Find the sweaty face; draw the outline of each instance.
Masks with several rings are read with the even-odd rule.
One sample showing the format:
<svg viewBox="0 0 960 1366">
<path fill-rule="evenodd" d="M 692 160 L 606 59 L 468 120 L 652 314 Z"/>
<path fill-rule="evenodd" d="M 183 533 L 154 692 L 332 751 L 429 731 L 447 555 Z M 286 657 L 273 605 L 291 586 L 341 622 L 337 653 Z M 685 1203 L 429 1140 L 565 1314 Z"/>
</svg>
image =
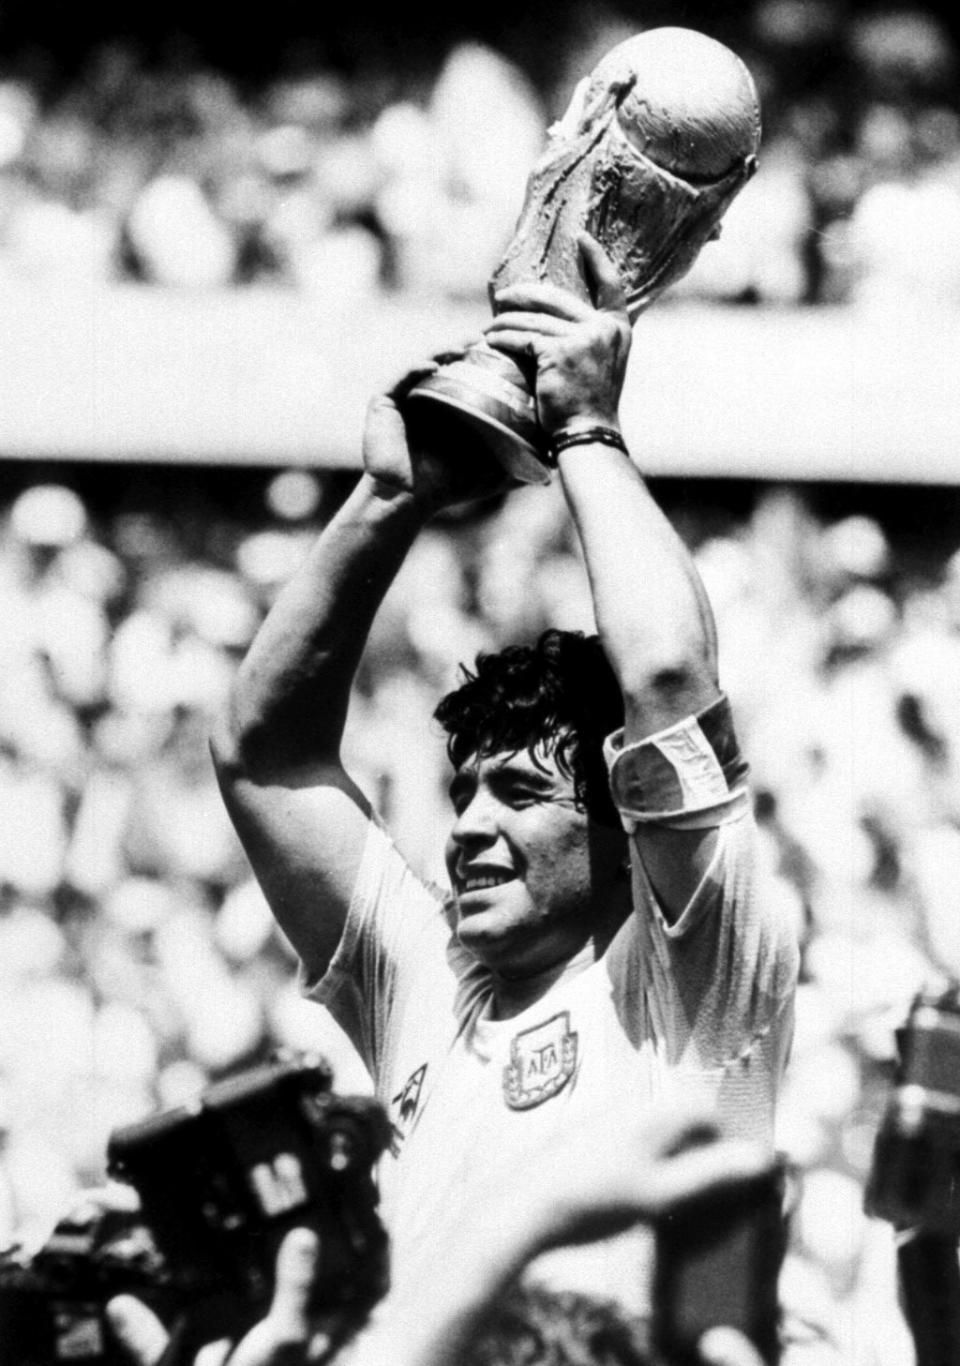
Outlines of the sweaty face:
<svg viewBox="0 0 960 1366">
<path fill-rule="evenodd" d="M 594 822 L 576 802 L 572 779 L 560 770 L 550 753 L 540 746 L 533 750 L 469 758 L 455 775 L 449 789 L 455 818 L 447 843 L 446 862 L 457 905 L 457 933 L 461 943 L 486 965 L 505 976 L 529 976 L 556 967 L 580 951 L 594 934 L 606 928 L 614 912 L 615 885 L 623 854 L 623 836 Z"/>
</svg>

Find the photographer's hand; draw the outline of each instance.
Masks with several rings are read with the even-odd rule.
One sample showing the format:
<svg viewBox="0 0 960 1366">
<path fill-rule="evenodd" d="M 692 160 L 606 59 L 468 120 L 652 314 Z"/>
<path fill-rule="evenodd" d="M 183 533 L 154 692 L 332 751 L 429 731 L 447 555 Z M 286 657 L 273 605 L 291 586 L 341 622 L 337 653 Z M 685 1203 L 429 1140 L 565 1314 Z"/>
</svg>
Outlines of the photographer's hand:
<svg viewBox="0 0 960 1366">
<path fill-rule="evenodd" d="M 196 1357 L 193 1366 L 303 1366 L 323 1358 L 330 1344 L 326 1334 L 316 1332 L 307 1308 L 319 1253 L 316 1234 L 301 1227 L 287 1234 L 278 1252 L 273 1300 L 267 1313 L 235 1346 L 226 1338 L 206 1345 Z M 162 1324 L 144 1304 L 128 1294 L 111 1299 L 106 1310 L 112 1328 L 132 1366 L 178 1366 L 175 1348 Z"/>
<path fill-rule="evenodd" d="M 614 1236 L 709 1192 L 731 1190 L 768 1169 L 770 1157 L 762 1145 L 718 1138 L 708 1103 L 672 1095 L 669 1106 L 654 1115 L 638 1116 L 628 1103 L 613 1116 L 608 1107 L 577 1127 L 576 1133 L 558 1125 L 546 1140 L 532 1144 L 525 1157 L 531 1169 L 550 1171 L 551 1181 L 518 1183 L 516 1166 L 491 1156 L 486 1185 L 479 1191 L 469 1229 L 459 1224 L 437 1234 L 447 1238 L 442 1259 L 446 1275 L 432 1279 L 428 1296 L 416 1275 L 396 1287 L 378 1311 L 375 1323 L 358 1338 L 350 1366 L 452 1366 L 470 1360 L 473 1348 L 489 1328 L 510 1285 L 541 1252 Z M 744 1338 L 731 1330 L 703 1342 L 703 1360 L 711 1366 L 763 1366 Z"/>
<path fill-rule="evenodd" d="M 195 1366 L 298 1366 L 323 1359 L 330 1345 L 328 1335 L 315 1331 L 309 1308 L 310 1296 L 319 1256 L 319 1244 L 315 1232 L 297 1227 L 286 1236 L 278 1252 L 274 1293 L 270 1308 L 265 1318 L 255 1325 L 233 1349 L 226 1343 L 212 1343 L 199 1354 Z"/>
<path fill-rule="evenodd" d="M 699 1355 L 705 1366 L 764 1366 L 763 1360 L 751 1342 L 744 1335 L 734 1328 L 721 1326 L 711 1329 L 703 1335 L 698 1344 Z"/>
<path fill-rule="evenodd" d="M 554 1174 L 551 1183 L 532 1183 L 522 1195 L 513 1193 L 508 1203 L 497 1199 L 497 1190 L 511 1189 L 508 1172 L 499 1172 L 492 1161 L 478 1219 L 490 1221 L 489 1240 L 508 1237 L 525 1256 L 614 1236 L 642 1222 L 654 1220 L 689 1201 L 736 1188 L 770 1168 L 771 1159 L 763 1144 L 721 1136 L 709 1105 L 700 1096 L 676 1094 L 663 1110 L 638 1116 L 628 1107 L 595 1115 L 580 1124 L 574 1134 L 558 1127 L 538 1152 L 539 1161 Z"/>
<path fill-rule="evenodd" d="M 158 1366 L 169 1344 L 170 1336 L 159 1318 L 144 1304 L 131 1294 L 117 1295 L 107 1303 L 106 1312 L 110 1326 L 122 1350 L 132 1366 Z"/>
</svg>

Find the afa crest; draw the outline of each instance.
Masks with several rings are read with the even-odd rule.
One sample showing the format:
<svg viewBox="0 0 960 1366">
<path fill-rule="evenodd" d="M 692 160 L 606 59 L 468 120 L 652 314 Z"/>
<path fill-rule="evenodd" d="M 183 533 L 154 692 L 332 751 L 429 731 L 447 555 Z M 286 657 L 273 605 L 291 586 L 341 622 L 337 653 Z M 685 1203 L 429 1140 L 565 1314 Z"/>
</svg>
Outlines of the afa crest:
<svg viewBox="0 0 960 1366">
<path fill-rule="evenodd" d="M 578 1035 L 571 1031 L 569 1012 L 563 1011 L 542 1023 L 516 1035 L 511 1044 L 510 1061 L 503 1071 L 503 1092 L 508 1107 L 518 1110 L 533 1108 L 554 1096 L 563 1089 L 575 1072 L 578 1054 Z"/>
</svg>

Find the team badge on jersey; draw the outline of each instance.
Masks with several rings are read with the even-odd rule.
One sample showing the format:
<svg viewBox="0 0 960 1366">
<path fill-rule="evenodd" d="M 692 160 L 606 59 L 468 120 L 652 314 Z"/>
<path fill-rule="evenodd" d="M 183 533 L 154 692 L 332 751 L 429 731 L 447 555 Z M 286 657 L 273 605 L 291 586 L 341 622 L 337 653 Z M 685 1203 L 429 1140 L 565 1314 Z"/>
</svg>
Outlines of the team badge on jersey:
<svg viewBox="0 0 960 1366">
<path fill-rule="evenodd" d="M 511 1109 L 523 1110 L 535 1107 L 559 1093 L 572 1077 L 576 1068 L 578 1052 L 578 1034 L 571 1031 L 569 1012 L 563 1011 L 543 1023 L 518 1033 L 511 1042 L 510 1061 L 503 1071 L 503 1089 L 506 1102 Z"/>
</svg>

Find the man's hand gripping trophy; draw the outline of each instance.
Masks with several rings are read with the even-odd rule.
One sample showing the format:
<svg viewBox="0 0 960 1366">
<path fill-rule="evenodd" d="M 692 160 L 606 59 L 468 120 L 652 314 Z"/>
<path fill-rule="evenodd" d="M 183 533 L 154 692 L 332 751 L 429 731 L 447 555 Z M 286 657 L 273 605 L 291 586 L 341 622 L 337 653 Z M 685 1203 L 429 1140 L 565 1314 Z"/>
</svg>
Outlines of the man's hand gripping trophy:
<svg viewBox="0 0 960 1366">
<path fill-rule="evenodd" d="M 669 27 L 646 31 L 614 47 L 578 86 L 564 118 L 551 129 L 546 149 L 531 175 L 516 232 L 489 284 L 494 313 L 531 311 L 554 314 L 560 300 L 567 322 L 578 301 L 611 312 L 609 283 L 602 298 L 597 295 L 599 260 L 608 258 L 624 294 L 617 307 L 631 322 L 667 288 L 689 270 L 703 245 L 719 234 L 722 215 L 756 168 L 761 123 L 756 89 L 744 64 L 725 46 L 693 30 Z M 532 372 L 532 350 L 517 345 L 514 328 L 488 330 L 489 344 L 477 343 L 413 383 L 403 397 L 405 411 L 444 425 L 455 419 L 460 437 L 477 439 L 516 482 L 548 482 L 554 457 L 542 374 Z M 585 234 L 601 247 L 584 246 Z"/>
</svg>

